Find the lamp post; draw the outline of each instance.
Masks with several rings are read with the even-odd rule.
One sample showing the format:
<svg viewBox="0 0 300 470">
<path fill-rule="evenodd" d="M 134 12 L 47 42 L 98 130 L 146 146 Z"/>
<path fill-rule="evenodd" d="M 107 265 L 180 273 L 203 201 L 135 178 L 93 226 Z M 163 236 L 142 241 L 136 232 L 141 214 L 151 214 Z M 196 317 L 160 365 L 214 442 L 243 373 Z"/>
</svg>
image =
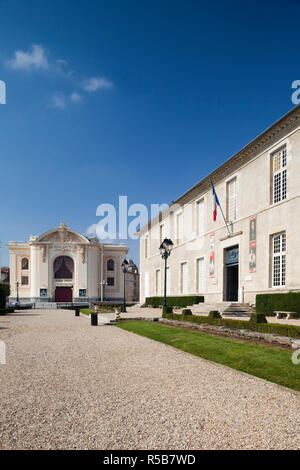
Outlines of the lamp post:
<svg viewBox="0 0 300 470">
<path fill-rule="evenodd" d="M 19 281 L 16 282 L 17 296 L 17 303 L 19 303 Z"/>
<path fill-rule="evenodd" d="M 165 308 L 166 310 L 167 304 L 167 293 L 166 295 L 167 289 L 167 260 L 171 253 L 173 246 L 173 242 L 169 239 L 165 238 L 161 244 L 159 248 L 161 256 L 164 260 L 165 261 L 164 274 L 164 300 L 163 305 L 162 318 L 164 318 Z"/>
<path fill-rule="evenodd" d="M 104 291 L 105 293 L 104 289 L 107 284 L 108 286 L 108 282 L 106 280 L 102 280 L 100 283 L 101 287 L 101 301 L 104 301 L 105 300 Z"/>
<path fill-rule="evenodd" d="M 126 307 L 125 287 L 126 272 L 128 271 L 129 262 L 125 258 L 124 260 L 121 266 L 124 274 L 124 295 L 123 300 L 122 313 L 126 313 L 127 312 Z"/>
</svg>

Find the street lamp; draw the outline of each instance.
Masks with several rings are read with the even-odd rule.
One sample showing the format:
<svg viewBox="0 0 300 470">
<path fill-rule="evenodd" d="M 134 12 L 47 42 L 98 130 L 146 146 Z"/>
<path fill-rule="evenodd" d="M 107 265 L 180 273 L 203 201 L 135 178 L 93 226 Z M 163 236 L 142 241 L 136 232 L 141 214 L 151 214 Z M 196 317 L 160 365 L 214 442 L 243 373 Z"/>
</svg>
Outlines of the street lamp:
<svg viewBox="0 0 300 470">
<path fill-rule="evenodd" d="M 123 301 L 122 312 L 125 313 L 127 312 L 126 307 L 125 289 L 125 284 L 126 272 L 128 271 L 129 263 L 126 258 L 125 258 L 121 266 L 122 266 L 123 271 L 124 275 L 124 294 Z"/>
<path fill-rule="evenodd" d="M 19 281 L 16 282 L 17 294 L 17 303 L 19 303 Z"/>
<path fill-rule="evenodd" d="M 101 287 L 101 302 L 105 300 L 104 291 L 105 293 L 104 289 L 106 285 L 107 287 L 108 283 L 106 280 L 102 280 L 100 283 Z"/>
<path fill-rule="evenodd" d="M 165 261 L 164 276 L 164 300 L 163 305 L 162 318 L 164 318 L 164 313 L 167 306 L 167 300 L 166 296 L 167 286 L 167 260 L 171 253 L 173 246 L 173 242 L 169 239 L 165 238 L 161 244 L 159 248 L 161 256 L 164 260 Z"/>
</svg>

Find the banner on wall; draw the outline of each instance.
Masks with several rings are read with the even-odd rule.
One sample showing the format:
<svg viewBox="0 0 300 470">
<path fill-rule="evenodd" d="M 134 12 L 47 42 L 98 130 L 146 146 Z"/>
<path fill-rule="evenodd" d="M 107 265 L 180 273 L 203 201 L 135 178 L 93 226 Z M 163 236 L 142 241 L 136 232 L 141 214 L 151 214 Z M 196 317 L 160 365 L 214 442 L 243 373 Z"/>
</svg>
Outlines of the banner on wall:
<svg viewBox="0 0 300 470">
<path fill-rule="evenodd" d="M 214 276 L 215 269 L 214 265 L 215 261 L 215 233 L 212 233 L 210 236 L 210 255 L 209 272 L 209 276 L 212 277 Z"/>
<path fill-rule="evenodd" d="M 251 272 L 255 272 L 256 270 L 256 216 L 250 218 L 249 225 L 249 271 Z"/>
</svg>

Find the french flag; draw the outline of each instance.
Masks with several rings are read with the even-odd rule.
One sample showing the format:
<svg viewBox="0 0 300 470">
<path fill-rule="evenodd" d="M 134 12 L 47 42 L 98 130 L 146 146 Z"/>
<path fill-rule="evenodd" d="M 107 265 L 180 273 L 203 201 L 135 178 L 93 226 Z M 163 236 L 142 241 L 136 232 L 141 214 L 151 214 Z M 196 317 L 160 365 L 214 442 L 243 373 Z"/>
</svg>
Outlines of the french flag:
<svg viewBox="0 0 300 470">
<path fill-rule="evenodd" d="M 217 215 L 217 206 L 221 207 L 220 206 L 220 203 L 217 196 L 212 180 L 210 178 L 211 186 L 212 184 L 213 200 L 213 221 L 216 221 Z"/>
</svg>

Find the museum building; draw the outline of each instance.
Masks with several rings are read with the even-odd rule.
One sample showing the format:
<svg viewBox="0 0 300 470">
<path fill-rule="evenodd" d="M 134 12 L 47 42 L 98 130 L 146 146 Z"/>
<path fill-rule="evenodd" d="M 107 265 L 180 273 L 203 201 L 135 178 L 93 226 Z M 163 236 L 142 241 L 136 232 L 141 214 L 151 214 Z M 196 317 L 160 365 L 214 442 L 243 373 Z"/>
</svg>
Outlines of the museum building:
<svg viewBox="0 0 300 470">
<path fill-rule="evenodd" d="M 159 216 L 151 220 L 139 231 L 140 241 L 140 301 L 144 301 L 146 296 L 163 296 L 164 276 L 164 261 L 160 255 L 159 247 L 165 237 L 172 240 L 174 247 L 168 259 L 167 278 L 167 295 L 182 295 L 203 294 L 207 303 L 237 302 L 254 304 L 256 294 L 261 293 L 300 291 L 300 145 L 300 105 L 298 105 L 238 152 L 169 205 Z M 212 191 L 213 183 L 217 197 L 218 205 Z M 212 212 L 217 211 L 215 219 Z"/>
</svg>

